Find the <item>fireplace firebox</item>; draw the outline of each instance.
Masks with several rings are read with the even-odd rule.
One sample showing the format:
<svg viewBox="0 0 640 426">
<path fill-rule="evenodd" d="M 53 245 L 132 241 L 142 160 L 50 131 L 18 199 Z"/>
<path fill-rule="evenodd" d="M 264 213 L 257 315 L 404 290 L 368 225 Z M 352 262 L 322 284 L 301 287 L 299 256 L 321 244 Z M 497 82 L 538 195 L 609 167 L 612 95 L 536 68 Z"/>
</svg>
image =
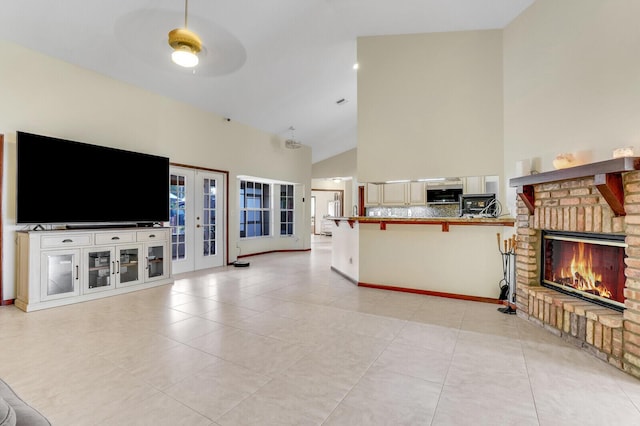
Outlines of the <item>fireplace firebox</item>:
<svg viewBox="0 0 640 426">
<path fill-rule="evenodd" d="M 576 297 L 582 298 L 619 311 L 624 311 L 625 263 L 625 235 L 605 234 L 596 234 L 569 232 L 544 231 L 542 241 L 542 285 Z"/>
</svg>

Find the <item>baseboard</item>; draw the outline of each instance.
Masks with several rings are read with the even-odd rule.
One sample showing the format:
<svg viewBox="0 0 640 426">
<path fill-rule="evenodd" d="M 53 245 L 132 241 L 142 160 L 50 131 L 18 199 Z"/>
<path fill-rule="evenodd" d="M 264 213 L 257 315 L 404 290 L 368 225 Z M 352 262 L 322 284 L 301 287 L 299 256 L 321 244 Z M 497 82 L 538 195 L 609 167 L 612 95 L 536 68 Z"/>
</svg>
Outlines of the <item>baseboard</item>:
<svg viewBox="0 0 640 426">
<path fill-rule="evenodd" d="M 372 288 L 395 291 L 411 293 L 434 296 L 456 299 L 474 301 L 495 304 L 503 304 L 502 300 L 491 298 L 475 296 L 441 292 L 427 290 L 399 287 L 358 282 L 358 286 Z"/>
<path fill-rule="evenodd" d="M 268 251 L 253 253 L 241 255 L 238 255 L 237 258 L 241 258 L 255 256 L 264 254 L 275 253 L 297 252 L 300 252 L 311 251 L 311 247 L 307 249 L 294 249 L 272 250 Z M 228 264 L 232 265 L 234 263 L 232 262 Z"/>
</svg>

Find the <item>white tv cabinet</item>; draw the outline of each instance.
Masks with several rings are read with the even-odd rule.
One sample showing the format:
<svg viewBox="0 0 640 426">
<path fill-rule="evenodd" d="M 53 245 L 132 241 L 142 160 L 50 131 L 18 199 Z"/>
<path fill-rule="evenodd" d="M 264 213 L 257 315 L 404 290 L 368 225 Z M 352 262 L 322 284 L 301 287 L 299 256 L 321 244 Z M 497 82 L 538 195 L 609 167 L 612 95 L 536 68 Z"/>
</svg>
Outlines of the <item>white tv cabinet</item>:
<svg viewBox="0 0 640 426">
<path fill-rule="evenodd" d="M 38 231 L 17 231 L 17 296 L 14 302 L 17 307 L 27 312 L 95 299 L 171 283 L 170 240 L 170 228 L 120 228 Z"/>
</svg>

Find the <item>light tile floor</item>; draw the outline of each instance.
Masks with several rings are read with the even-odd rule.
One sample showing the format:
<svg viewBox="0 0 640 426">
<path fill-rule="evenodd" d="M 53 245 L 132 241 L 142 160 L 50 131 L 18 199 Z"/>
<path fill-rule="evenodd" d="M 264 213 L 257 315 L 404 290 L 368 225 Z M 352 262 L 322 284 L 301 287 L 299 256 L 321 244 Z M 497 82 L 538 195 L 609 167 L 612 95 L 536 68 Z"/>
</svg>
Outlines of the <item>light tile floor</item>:
<svg viewBox="0 0 640 426">
<path fill-rule="evenodd" d="M 330 237 L 315 238 L 310 252 L 270 254 L 250 257 L 250 268 L 227 267 L 179 276 L 174 284 L 104 299 L 25 314 L 13 306 L 0 307 L 0 377 L 56 425 L 518 425 L 640 425 L 640 382 L 520 318 L 498 312 L 496 305 L 356 287 L 330 269 Z"/>
</svg>

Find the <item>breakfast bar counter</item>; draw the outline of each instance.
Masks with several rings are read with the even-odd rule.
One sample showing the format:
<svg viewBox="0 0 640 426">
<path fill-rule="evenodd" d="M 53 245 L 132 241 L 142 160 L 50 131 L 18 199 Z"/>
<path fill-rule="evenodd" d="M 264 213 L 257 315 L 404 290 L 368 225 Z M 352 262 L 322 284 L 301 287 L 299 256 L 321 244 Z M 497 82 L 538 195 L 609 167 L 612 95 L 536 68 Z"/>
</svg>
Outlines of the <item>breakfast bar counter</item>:
<svg viewBox="0 0 640 426">
<path fill-rule="evenodd" d="M 339 221 L 345 220 L 348 222 L 371 223 L 380 224 L 380 228 L 384 230 L 387 224 L 406 225 L 441 225 L 443 232 L 447 232 L 450 226 L 468 225 L 473 226 L 514 226 L 514 218 L 508 218 L 474 217 L 444 217 L 422 218 L 400 217 L 385 217 L 363 216 L 364 217 L 337 218 L 334 220 Z"/>
<path fill-rule="evenodd" d="M 334 226 L 332 233 L 332 268 L 360 286 L 379 288 L 498 303 L 500 291 L 500 282 L 503 276 L 501 255 L 496 240 L 508 239 L 514 232 L 514 219 L 506 217 L 495 218 L 479 217 L 443 217 L 425 218 L 361 216 L 333 218 Z"/>
</svg>

